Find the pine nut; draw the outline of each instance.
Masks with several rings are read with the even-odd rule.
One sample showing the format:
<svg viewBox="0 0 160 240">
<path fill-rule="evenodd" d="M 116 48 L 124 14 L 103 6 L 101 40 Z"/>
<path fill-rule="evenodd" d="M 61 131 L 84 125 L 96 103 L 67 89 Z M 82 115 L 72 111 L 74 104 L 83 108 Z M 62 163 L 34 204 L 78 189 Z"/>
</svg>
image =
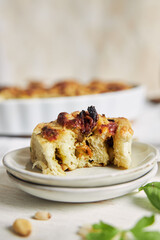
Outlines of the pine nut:
<svg viewBox="0 0 160 240">
<path fill-rule="evenodd" d="M 13 224 L 13 229 L 15 233 L 21 236 L 26 236 L 30 235 L 31 231 L 32 231 L 32 227 L 30 222 L 28 220 L 24 219 L 16 219 Z"/>
<path fill-rule="evenodd" d="M 47 220 L 51 218 L 51 214 L 49 212 L 45 211 L 38 211 L 37 213 L 36 211 L 34 218 L 38 220 Z"/>
</svg>

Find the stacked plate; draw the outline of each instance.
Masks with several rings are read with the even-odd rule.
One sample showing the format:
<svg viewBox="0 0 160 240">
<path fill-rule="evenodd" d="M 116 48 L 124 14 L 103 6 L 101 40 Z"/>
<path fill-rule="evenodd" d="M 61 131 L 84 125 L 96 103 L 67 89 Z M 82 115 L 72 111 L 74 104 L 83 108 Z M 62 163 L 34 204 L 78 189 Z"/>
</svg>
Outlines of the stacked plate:
<svg viewBox="0 0 160 240">
<path fill-rule="evenodd" d="M 132 145 L 132 166 L 126 170 L 111 166 L 103 167 L 98 167 L 78 169 L 66 173 L 66 176 L 59 176 L 45 175 L 35 168 L 33 170 L 30 161 L 30 151 L 29 147 L 13 151 L 5 155 L 3 159 L 4 166 L 6 167 L 9 178 L 19 189 L 30 194 L 44 199 L 63 202 L 91 202 L 104 200 L 121 196 L 131 192 L 141 186 L 154 177 L 157 171 L 157 165 L 158 153 L 157 149 L 150 145 L 138 142 L 134 142 Z"/>
</svg>

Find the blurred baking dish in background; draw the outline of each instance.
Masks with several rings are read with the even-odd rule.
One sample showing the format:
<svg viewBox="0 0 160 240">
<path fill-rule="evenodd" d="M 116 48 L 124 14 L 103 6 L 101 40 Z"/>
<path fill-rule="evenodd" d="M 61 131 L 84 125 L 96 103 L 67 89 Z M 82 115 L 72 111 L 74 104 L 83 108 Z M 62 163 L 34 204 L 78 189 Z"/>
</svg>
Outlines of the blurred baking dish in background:
<svg viewBox="0 0 160 240">
<path fill-rule="evenodd" d="M 98 80 L 94 80 L 91 82 L 87 84 L 83 84 L 77 81 L 73 80 L 65 80 L 67 81 L 63 81 L 56 83 L 49 87 L 45 86 L 45 84 L 41 82 L 30 82 L 26 88 L 14 87 L 10 87 L 4 86 L 0 87 L 0 100 L 2 101 L 7 99 L 36 98 L 50 98 L 55 97 L 74 96 L 89 95 L 93 94 L 97 94 L 101 93 L 118 91 L 128 89 L 132 87 L 131 85 L 121 82 L 108 82 Z"/>
<path fill-rule="evenodd" d="M 0 87 L 0 135 L 15 135 L 24 136 L 28 135 L 30 136 L 36 124 L 43 122 L 49 122 L 56 118 L 59 112 L 73 112 L 73 111 L 86 109 L 90 105 L 94 105 L 99 113 L 103 113 L 111 117 L 125 117 L 131 120 L 135 120 L 140 113 L 142 109 L 145 97 L 145 90 L 143 86 L 139 85 L 135 86 L 124 82 L 114 81 L 105 81 L 95 80 L 87 84 L 83 84 L 73 80 L 59 82 L 49 87 L 45 86 L 42 82 L 31 82 L 25 89 L 18 87 Z"/>
</svg>

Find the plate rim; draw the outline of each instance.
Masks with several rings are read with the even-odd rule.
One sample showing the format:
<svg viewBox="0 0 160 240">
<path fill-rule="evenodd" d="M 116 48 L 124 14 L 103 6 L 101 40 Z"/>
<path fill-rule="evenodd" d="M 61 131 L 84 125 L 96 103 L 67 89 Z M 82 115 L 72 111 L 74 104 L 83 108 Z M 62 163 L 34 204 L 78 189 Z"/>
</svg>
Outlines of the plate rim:
<svg viewBox="0 0 160 240">
<path fill-rule="evenodd" d="M 81 192 L 93 191 L 94 193 L 94 190 L 102 190 L 111 189 L 119 187 L 123 187 L 122 188 L 126 185 L 131 184 L 137 182 L 138 182 L 143 179 L 147 177 L 148 175 L 152 175 L 153 172 L 157 173 L 158 167 L 158 165 L 157 162 L 151 170 L 140 177 L 131 181 L 126 182 L 113 185 L 106 186 L 92 187 L 64 187 L 44 185 L 28 182 L 24 180 L 20 179 L 9 172 L 7 170 L 7 175 L 11 176 L 11 178 L 15 179 L 16 182 L 23 184 L 30 187 L 35 188 L 35 187 L 39 189 L 54 190 L 61 190 L 65 192 L 66 191 Z"/>
<path fill-rule="evenodd" d="M 13 175 L 13 172 L 16 172 L 20 174 L 25 174 L 26 176 L 30 176 L 30 177 L 43 179 L 48 180 L 57 180 L 61 182 L 62 181 L 67 180 L 69 183 L 69 181 L 78 180 L 88 180 L 93 178 L 93 175 L 85 176 L 57 176 L 47 175 L 40 173 L 33 172 L 23 169 L 22 169 L 15 167 L 9 165 L 11 164 L 8 164 L 8 157 L 11 157 L 13 153 L 15 153 L 25 149 L 29 149 L 29 147 L 24 147 L 26 148 L 21 148 L 13 150 L 5 154 L 2 160 L 3 164 L 8 171 L 10 172 L 11 169 Z M 143 142 L 133 142 L 133 144 L 144 145 L 151 147 L 154 153 L 154 155 L 152 159 L 151 159 L 149 163 L 148 162 L 138 167 L 130 169 L 123 170 L 122 172 L 106 174 L 106 173 L 94 175 L 94 179 L 102 178 L 107 176 L 108 177 L 115 177 L 123 175 L 125 170 L 125 175 L 130 174 L 133 172 L 141 171 L 146 166 L 154 164 L 154 162 L 157 162 L 159 154 L 159 153 L 158 149 L 151 145 Z"/>
</svg>

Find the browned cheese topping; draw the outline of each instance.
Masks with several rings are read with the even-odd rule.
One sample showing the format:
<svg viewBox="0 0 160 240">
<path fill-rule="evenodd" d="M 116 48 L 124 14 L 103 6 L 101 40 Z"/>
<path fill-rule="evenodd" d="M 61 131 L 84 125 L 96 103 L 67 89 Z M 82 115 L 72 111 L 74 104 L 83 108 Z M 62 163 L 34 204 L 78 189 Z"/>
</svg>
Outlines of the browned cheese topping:
<svg viewBox="0 0 160 240">
<path fill-rule="evenodd" d="M 71 114 L 69 114 L 66 112 L 61 112 L 58 116 L 57 120 L 56 121 L 57 126 L 61 126 L 64 128 L 70 129 L 76 133 L 78 142 L 82 142 L 83 141 L 85 137 L 89 136 L 92 132 L 96 131 L 100 135 L 107 131 L 110 137 L 114 135 L 115 135 L 118 126 L 116 122 L 112 119 L 107 119 L 106 123 L 103 122 L 103 118 L 105 118 L 105 115 L 98 115 L 94 106 L 89 106 L 91 107 L 88 107 L 87 111 L 82 110 L 81 112 L 75 112 Z M 50 126 L 44 126 L 41 131 L 42 136 L 49 141 L 56 141 L 60 133 L 60 129 Z M 83 151 L 87 152 L 90 155 L 89 149 L 86 144 L 85 149 L 83 147 Z M 82 150 L 81 148 L 77 151 Z"/>
<path fill-rule="evenodd" d="M 56 129 L 54 129 L 46 126 L 42 128 L 42 136 L 49 141 L 53 141 L 56 140 L 59 134 L 58 130 Z"/>
</svg>

